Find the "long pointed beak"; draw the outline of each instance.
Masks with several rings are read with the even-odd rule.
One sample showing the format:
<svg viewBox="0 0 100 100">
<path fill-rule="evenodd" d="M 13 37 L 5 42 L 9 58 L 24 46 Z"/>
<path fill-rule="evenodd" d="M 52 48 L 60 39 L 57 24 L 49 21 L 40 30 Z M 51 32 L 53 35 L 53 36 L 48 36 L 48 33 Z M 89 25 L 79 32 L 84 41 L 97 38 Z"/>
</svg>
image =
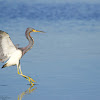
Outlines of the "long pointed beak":
<svg viewBox="0 0 100 100">
<path fill-rule="evenodd" d="M 32 31 L 35 32 L 40 32 L 44 33 L 46 32 L 35 30 Z"/>
</svg>

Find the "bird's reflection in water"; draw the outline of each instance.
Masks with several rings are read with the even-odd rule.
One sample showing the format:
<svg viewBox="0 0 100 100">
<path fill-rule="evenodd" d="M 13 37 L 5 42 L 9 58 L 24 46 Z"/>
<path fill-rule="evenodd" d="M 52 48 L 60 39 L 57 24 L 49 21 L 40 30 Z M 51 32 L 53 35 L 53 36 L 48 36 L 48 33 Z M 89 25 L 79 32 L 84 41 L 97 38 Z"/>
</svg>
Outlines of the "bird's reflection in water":
<svg viewBox="0 0 100 100">
<path fill-rule="evenodd" d="M 27 89 L 27 90 L 23 92 L 19 95 L 18 96 L 18 100 L 22 100 L 22 98 L 26 95 L 31 93 L 36 89 L 38 88 L 36 87 L 37 88 L 32 88 L 35 86 L 33 85 L 31 86 Z"/>
</svg>

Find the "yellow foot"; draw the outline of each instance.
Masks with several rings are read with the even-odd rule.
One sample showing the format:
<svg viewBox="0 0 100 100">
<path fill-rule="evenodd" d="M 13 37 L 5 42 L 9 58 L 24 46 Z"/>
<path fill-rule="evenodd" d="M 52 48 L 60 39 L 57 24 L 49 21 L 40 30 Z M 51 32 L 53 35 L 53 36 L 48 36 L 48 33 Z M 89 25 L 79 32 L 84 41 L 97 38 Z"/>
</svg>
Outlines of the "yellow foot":
<svg viewBox="0 0 100 100">
<path fill-rule="evenodd" d="M 29 84 L 33 86 L 35 84 L 32 82 L 37 82 L 30 77 L 22 74 L 19 75 L 21 75 L 25 78 L 31 83 Z"/>
<path fill-rule="evenodd" d="M 34 86 L 34 83 L 32 82 L 30 82 L 30 86 L 34 87 L 32 86 Z"/>
</svg>

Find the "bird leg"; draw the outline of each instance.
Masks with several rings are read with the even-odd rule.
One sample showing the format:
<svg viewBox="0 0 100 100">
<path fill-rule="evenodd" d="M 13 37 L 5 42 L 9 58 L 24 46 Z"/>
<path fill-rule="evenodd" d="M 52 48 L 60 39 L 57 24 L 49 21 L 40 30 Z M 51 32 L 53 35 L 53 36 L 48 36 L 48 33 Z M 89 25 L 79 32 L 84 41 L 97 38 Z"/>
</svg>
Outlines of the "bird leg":
<svg viewBox="0 0 100 100">
<path fill-rule="evenodd" d="M 19 64 L 17 67 L 17 70 L 18 74 L 22 76 L 30 82 L 30 86 L 31 84 L 33 87 L 34 83 L 32 82 L 37 82 L 30 77 L 22 74 L 20 63 Z"/>
</svg>

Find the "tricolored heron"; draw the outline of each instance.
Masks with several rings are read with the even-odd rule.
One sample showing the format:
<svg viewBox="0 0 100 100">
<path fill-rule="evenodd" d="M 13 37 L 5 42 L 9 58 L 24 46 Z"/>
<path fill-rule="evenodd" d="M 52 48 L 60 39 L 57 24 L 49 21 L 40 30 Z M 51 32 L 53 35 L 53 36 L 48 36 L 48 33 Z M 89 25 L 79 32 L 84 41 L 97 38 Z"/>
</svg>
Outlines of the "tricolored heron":
<svg viewBox="0 0 100 100">
<path fill-rule="evenodd" d="M 34 41 L 32 37 L 30 35 L 31 32 L 44 32 L 42 31 L 38 31 L 32 28 L 27 28 L 25 34 L 26 38 L 28 39 L 29 43 L 26 47 L 20 48 L 19 47 L 14 45 L 11 40 L 8 34 L 5 32 L 1 30 L 0 31 L 0 60 L 1 62 L 8 61 L 1 67 L 4 68 L 10 66 L 17 65 L 17 70 L 18 74 L 22 76 L 28 80 L 31 84 L 32 85 L 34 85 L 34 82 L 37 82 L 30 77 L 25 75 L 24 76 L 21 70 L 20 61 L 20 60 L 26 52 L 30 50 L 32 47 L 34 43 Z"/>
</svg>

